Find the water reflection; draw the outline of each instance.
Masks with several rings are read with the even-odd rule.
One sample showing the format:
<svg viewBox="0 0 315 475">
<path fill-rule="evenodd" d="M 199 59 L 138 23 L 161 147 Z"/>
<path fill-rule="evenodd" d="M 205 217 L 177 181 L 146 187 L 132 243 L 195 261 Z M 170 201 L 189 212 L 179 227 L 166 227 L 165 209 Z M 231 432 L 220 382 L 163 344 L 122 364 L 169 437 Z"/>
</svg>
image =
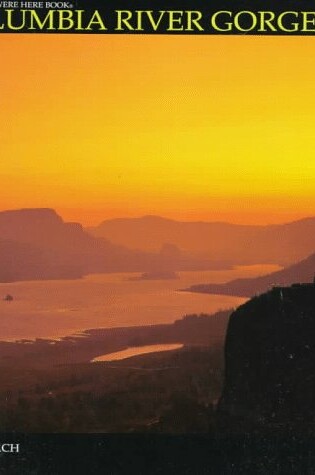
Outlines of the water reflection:
<svg viewBox="0 0 315 475">
<path fill-rule="evenodd" d="M 93 359 L 92 362 L 103 362 L 116 361 L 126 359 L 135 356 L 143 354 L 166 351 L 174 350 L 178 349 L 183 348 L 183 344 L 157 344 L 153 345 L 149 345 L 137 347 L 132 347 L 116 352 L 99 356 Z"/>
</svg>

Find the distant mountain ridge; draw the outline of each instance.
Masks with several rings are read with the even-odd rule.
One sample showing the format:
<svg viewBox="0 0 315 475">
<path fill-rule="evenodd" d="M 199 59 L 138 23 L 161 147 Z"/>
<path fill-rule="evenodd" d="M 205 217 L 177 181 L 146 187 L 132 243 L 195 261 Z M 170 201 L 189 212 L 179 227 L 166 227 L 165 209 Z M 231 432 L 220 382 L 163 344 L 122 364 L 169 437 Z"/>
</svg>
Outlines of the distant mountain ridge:
<svg viewBox="0 0 315 475">
<path fill-rule="evenodd" d="M 87 233 L 80 224 L 64 222 L 53 209 L 25 209 L 0 212 L 0 281 L 5 282 L 18 280 L 79 278 L 90 273 L 117 272 L 144 272 L 206 269 L 212 266 L 212 262 L 192 258 L 179 250 L 176 246 L 168 245 L 163 246 L 159 252 L 148 252 L 129 249 L 125 246 L 113 244 L 107 239 L 94 237 Z"/>
<path fill-rule="evenodd" d="M 315 216 L 284 224 L 274 225 L 243 225 L 220 222 L 189 222 L 177 221 L 156 216 L 145 216 L 140 218 L 121 218 L 104 221 L 99 226 L 87 229 L 90 234 L 97 237 L 104 237 L 116 243 L 131 248 L 152 251 L 159 249 L 164 243 L 171 243 L 186 251 L 223 263 L 224 262 L 236 265 L 261 264 L 270 264 L 289 265 L 302 259 L 314 252 L 315 248 Z"/>
<path fill-rule="evenodd" d="M 206 270 L 224 268 L 236 264 L 271 263 L 292 260 L 309 249 L 314 253 L 315 217 L 283 225 L 261 226 L 244 226 L 221 223 L 180 222 L 149 216 L 137 220 L 128 220 L 127 228 L 125 219 L 108 221 L 105 225 L 117 227 L 120 222 L 118 242 L 112 234 L 111 239 L 95 236 L 86 231 L 80 224 L 66 222 L 52 209 L 25 209 L 0 212 L 0 281 L 58 278 L 78 278 L 91 273 L 116 272 L 136 272 L 163 273 L 185 270 Z M 232 295 L 249 296 L 267 289 L 275 282 L 289 284 L 297 280 L 311 280 L 314 270 L 315 258 L 311 256 L 293 267 L 256 279 L 241 279 L 228 284 L 204 286 L 196 286 L 191 290 L 212 293 L 226 293 Z M 153 241 L 160 246 L 155 250 L 150 250 L 145 247 Z M 137 242 L 137 246 L 129 248 L 119 241 Z M 131 223 L 131 233 L 127 229 Z M 140 249 L 143 242 L 145 249 Z M 133 227 L 134 221 L 138 224 Z"/>
</svg>

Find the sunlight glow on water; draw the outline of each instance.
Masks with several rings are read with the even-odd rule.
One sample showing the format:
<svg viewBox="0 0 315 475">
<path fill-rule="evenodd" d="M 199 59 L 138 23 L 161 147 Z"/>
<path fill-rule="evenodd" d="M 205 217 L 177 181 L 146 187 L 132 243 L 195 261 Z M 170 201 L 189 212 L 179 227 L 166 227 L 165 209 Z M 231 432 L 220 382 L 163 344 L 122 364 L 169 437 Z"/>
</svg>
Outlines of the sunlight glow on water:
<svg viewBox="0 0 315 475">
<path fill-rule="evenodd" d="M 226 282 L 239 277 L 252 277 L 276 270 L 278 266 L 246 266 L 229 270 L 192 272 L 179 272 L 179 280 L 162 280 L 140 281 L 129 280 L 137 274 L 124 273 L 88 275 L 85 279 L 50 281 L 32 281 L 0 284 L 0 335 L 0 340 L 8 340 L 46 338 L 56 339 L 65 336 L 79 333 L 87 329 L 96 328 L 128 327 L 132 326 L 171 323 L 187 314 L 194 313 L 213 313 L 219 310 L 235 307 L 245 302 L 244 298 L 219 295 L 209 295 L 178 291 L 178 289 L 186 288 L 194 284 Z M 1 300 L 7 294 L 13 295 L 14 300 L 10 302 Z"/>
<path fill-rule="evenodd" d="M 155 345 L 149 345 L 137 347 L 131 347 L 127 349 L 120 351 L 96 357 L 90 362 L 106 362 L 123 360 L 138 355 L 151 353 L 167 351 L 183 348 L 184 344 L 157 344 Z"/>
</svg>

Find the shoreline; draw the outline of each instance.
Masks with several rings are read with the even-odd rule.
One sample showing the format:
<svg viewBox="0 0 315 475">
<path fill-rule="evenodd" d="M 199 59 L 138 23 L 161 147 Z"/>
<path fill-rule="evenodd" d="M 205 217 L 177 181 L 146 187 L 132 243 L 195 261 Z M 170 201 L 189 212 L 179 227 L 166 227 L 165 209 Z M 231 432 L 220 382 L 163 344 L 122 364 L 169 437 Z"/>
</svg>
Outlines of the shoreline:
<svg viewBox="0 0 315 475">
<path fill-rule="evenodd" d="M 9 367 L 39 369 L 64 365 L 88 364 L 92 359 L 102 355 L 125 350 L 130 347 L 160 344 L 172 344 L 177 343 L 186 346 L 206 346 L 223 345 L 228 322 L 232 309 L 229 309 L 209 315 L 189 315 L 170 324 L 147 325 L 127 327 L 103 328 L 95 328 L 87 329 L 82 333 L 74 335 L 69 335 L 59 339 L 38 338 L 34 340 L 23 339 L 15 341 L 0 341 L 0 368 L 4 366 Z"/>
</svg>

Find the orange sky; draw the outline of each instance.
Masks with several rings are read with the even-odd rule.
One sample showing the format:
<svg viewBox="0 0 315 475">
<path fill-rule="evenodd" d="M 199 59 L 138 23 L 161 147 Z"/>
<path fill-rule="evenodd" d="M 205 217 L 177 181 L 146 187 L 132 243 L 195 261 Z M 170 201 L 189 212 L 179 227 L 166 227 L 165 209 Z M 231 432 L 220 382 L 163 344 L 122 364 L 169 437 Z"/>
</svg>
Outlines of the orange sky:
<svg viewBox="0 0 315 475">
<path fill-rule="evenodd" d="M 1 56 L 0 135 L 2 164 L 1 173 L 1 209 L 44 206 L 55 208 L 66 220 L 78 220 L 85 224 L 93 224 L 110 217 L 156 214 L 183 219 L 223 220 L 252 223 L 280 222 L 315 214 L 315 164 L 314 153 L 315 133 L 315 74 L 314 37 L 180 36 L 50 35 L 2 35 L 0 39 Z"/>
</svg>

